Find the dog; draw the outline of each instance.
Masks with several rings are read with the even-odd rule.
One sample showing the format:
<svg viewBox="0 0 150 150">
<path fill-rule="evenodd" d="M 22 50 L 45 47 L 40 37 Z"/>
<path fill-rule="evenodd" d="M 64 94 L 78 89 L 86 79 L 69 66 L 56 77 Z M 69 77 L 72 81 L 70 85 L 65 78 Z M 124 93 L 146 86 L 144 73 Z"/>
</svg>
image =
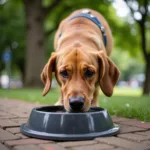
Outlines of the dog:
<svg viewBox="0 0 150 150">
<path fill-rule="evenodd" d="M 65 110 L 69 112 L 85 112 L 89 110 L 91 106 L 98 106 L 98 102 L 99 88 L 100 87 L 102 92 L 107 96 L 112 96 L 114 87 L 118 80 L 120 73 L 117 67 L 114 63 L 109 57 L 112 51 L 113 41 L 111 31 L 109 26 L 107 22 L 101 14 L 91 9 L 81 9 L 74 12 L 61 22 L 55 36 L 54 43 L 55 52 L 52 53 L 50 57 L 41 74 L 41 79 L 45 86 L 42 95 L 45 96 L 49 91 L 51 87 L 52 77 L 52 72 L 54 72 L 57 81 L 60 87 L 60 98 L 55 105 L 64 105 Z"/>
</svg>

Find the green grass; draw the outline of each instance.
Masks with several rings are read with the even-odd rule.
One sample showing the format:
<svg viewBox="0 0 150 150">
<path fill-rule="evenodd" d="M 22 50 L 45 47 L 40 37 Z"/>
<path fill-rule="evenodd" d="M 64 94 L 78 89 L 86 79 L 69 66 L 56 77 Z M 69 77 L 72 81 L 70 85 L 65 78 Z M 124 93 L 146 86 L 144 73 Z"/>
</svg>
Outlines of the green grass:
<svg viewBox="0 0 150 150">
<path fill-rule="evenodd" d="M 0 89 L 0 97 L 7 98 L 22 100 L 30 102 L 45 104 L 54 104 L 57 100 L 59 96 L 59 91 L 57 90 L 51 90 L 51 92 L 49 92 L 44 98 L 42 95 L 42 89 L 8 89 L 4 90 Z"/>
<path fill-rule="evenodd" d="M 123 88 L 115 87 L 113 95 L 124 96 L 141 96 L 142 94 L 142 89 L 140 88 L 134 89 L 126 87 Z"/>
<path fill-rule="evenodd" d="M 112 116 L 113 115 L 121 116 L 125 117 L 130 118 L 135 118 L 139 119 L 143 121 L 150 121 L 150 97 L 146 96 L 141 96 L 142 91 L 139 89 L 135 90 L 130 88 L 115 88 L 114 95 L 111 97 L 110 98 L 106 97 L 102 94 L 100 94 L 99 98 L 99 102 L 100 106 L 106 108 Z M 42 90 L 43 89 L 24 89 L 4 90 L 0 89 L 0 97 L 3 98 L 7 98 L 23 100 L 36 103 L 47 104 L 54 104 L 57 100 L 59 96 L 59 91 L 56 89 L 55 91 L 54 89 L 50 92 L 44 97 L 41 96 Z"/>
</svg>

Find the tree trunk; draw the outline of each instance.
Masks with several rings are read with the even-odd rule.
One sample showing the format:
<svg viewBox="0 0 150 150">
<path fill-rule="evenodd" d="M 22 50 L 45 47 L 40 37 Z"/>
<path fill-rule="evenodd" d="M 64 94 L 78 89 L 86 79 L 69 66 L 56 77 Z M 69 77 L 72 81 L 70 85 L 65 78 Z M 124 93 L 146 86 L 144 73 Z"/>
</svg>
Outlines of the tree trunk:
<svg viewBox="0 0 150 150">
<path fill-rule="evenodd" d="M 143 88 L 143 95 L 149 95 L 150 97 L 150 54 L 149 56 L 146 63 L 145 74 L 145 80 Z"/>
<path fill-rule="evenodd" d="M 150 54 L 148 54 L 146 45 L 147 44 L 146 41 L 146 35 L 145 22 L 145 18 L 143 18 L 143 20 L 139 23 L 141 34 L 141 47 L 143 54 L 145 62 L 145 79 L 143 87 L 143 95 L 150 95 Z"/>
<path fill-rule="evenodd" d="M 19 69 L 21 73 L 21 79 L 23 83 L 24 86 L 25 80 L 25 73 L 24 62 L 20 61 L 19 60 L 18 65 Z"/>
<path fill-rule="evenodd" d="M 25 66 L 25 86 L 30 87 L 40 87 L 42 84 L 40 77 L 40 74 L 44 65 L 45 60 L 44 43 L 44 20 L 42 14 L 42 1 L 40 0 L 24 0 L 25 9 L 26 15 L 26 47 Z"/>
</svg>

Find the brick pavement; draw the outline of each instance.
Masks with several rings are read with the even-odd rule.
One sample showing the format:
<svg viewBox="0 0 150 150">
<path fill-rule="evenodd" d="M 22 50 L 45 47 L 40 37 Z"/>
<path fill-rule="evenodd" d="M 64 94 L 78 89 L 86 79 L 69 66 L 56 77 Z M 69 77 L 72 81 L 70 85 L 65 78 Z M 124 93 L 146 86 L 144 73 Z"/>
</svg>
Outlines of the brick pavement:
<svg viewBox="0 0 150 150">
<path fill-rule="evenodd" d="M 22 123 L 26 122 L 31 111 L 33 107 L 36 107 L 41 105 L 39 104 L 34 104 L 22 101 L 4 99 L 0 99 L 0 150 L 86 150 L 128 150 L 150 150 L 150 122 L 148 123 L 142 122 L 135 119 L 129 119 L 120 117 L 112 116 L 113 121 L 116 123 L 120 124 L 121 129 L 120 133 L 116 136 L 109 137 L 105 137 L 97 138 L 93 140 L 85 141 L 63 142 L 59 142 L 47 140 L 41 140 L 27 137 L 27 136 L 21 134 L 19 128 Z"/>
</svg>

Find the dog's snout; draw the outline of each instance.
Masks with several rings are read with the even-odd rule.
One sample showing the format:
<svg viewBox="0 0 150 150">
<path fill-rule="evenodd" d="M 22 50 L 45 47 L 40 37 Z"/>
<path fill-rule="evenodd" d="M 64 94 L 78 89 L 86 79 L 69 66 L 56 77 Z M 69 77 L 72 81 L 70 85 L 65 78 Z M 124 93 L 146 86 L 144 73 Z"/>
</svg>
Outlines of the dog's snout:
<svg viewBox="0 0 150 150">
<path fill-rule="evenodd" d="M 73 111 L 77 111 L 81 109 L 84 105 L 84 98 L 82 97 L 73 97 L 69 99 L 69 104 L 70 106 Z"/>
</svg>

